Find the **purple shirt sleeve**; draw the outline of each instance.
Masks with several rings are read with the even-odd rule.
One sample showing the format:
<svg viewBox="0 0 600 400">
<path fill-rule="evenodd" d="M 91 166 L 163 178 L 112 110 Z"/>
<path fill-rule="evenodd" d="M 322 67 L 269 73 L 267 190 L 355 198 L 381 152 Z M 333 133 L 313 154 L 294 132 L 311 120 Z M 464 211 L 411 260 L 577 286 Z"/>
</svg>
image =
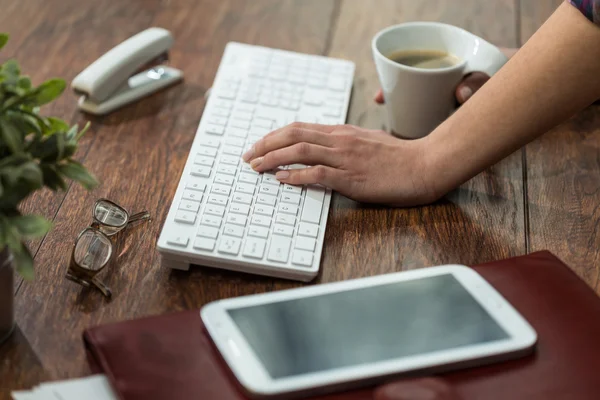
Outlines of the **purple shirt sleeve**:
<svg viewBox="0 0 600 400">
<path fill-rule="evenodd" d="M 589 20 L 598 25 L 600 25 L 600 0 L 566 0 L 569 2 L 585 15 Z"/>
</svg>

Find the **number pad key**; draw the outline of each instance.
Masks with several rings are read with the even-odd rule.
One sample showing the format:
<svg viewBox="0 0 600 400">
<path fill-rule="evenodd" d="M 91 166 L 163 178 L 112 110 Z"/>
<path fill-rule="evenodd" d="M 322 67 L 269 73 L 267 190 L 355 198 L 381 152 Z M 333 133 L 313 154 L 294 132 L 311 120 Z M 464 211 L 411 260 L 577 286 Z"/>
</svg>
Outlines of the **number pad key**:
<svg viewBox="0 0 600 400">
<path fill-rule="evenodd" d="M 264 255 L 264 250 L 266 246 L 266 240 L 252 237 L 247 237 L 246 242 L 243 253 L 243 256 L 258 259 L 262 259 Z"/>
<path fill-rule="evenodd" d="M 233 255 L 237 255 L 239 252 L 241 241 L 240 239 L 232 237 L 226 237 L 224 236 L 221 240 L 219 246 L 218 252 L 220 253 Z"/>
</svg>

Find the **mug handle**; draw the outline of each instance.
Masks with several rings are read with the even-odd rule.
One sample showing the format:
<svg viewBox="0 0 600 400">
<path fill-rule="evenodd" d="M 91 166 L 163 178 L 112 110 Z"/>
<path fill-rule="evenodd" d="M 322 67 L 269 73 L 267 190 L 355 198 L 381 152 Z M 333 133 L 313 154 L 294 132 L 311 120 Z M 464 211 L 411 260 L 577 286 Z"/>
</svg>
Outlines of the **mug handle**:
<svg viewBox="0 0 600 400">
<path fill-rule="evenodd" d="M 485 73 L 491 77 L 508 61 L 508 58 L 501 52 L 499 48 L 481 38 L 476 37 L 477 54 L 471 56 L 467 61 L 464 73 L 465 75 L 477 71 Z"/>
</svg>

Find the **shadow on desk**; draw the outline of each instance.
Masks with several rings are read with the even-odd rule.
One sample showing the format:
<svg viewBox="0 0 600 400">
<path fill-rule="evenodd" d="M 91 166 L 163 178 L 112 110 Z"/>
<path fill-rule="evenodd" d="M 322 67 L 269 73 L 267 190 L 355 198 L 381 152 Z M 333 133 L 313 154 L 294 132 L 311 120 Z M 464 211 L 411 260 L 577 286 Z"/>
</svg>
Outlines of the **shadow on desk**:
<svg viewBox="0 0 600 400">
<path fill-rule="evenodd" d="M 3 365 L 5 373 L 0 376 L 0 397 L 5 398 L 10 398 L 10 392 L 19 389 L 29 389 L 43 380 L 48 378 L 48 374 L 44 369 L 41 362 L 30 345 L 26 338 L 17 325 L 12 335 L 6 342 L 0 345 L 0 361 Z M 23 386 L 15 387 L 16 382 Z"/>
</svg>

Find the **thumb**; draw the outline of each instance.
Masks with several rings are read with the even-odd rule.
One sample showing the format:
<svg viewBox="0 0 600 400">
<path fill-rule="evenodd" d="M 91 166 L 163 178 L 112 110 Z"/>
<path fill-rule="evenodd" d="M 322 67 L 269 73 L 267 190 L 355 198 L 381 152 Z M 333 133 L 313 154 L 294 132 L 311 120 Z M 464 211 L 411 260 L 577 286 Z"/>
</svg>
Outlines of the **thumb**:
<svg viewBox="0 0 600 400">
<path fill-rule="evenodd" d="M 473 73 L 466 75 L 461 82 L 456 88 L 455 95 L 459 103 L 462 104 L 465 102 L 491 78 L 488 75 L 482 72 L 473 72 Z"/>
</svg>

